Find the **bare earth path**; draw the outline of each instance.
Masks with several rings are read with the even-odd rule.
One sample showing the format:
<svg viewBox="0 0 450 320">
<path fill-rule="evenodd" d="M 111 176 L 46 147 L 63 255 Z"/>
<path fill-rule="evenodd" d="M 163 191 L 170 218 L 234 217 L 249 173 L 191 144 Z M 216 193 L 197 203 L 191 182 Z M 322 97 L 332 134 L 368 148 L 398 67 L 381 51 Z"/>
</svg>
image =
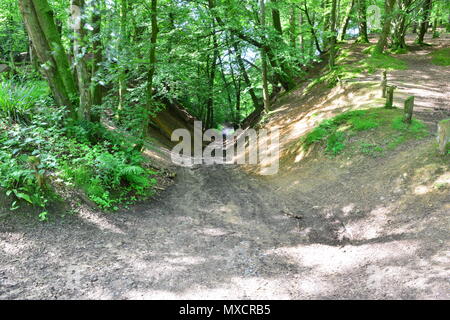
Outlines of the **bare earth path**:
<svg viewBox="0 0 450 320">
<path fill-rule="evenodd" d="M 326 160 L 320 167 L 313 163 L 306 163 L 300 179 L 294 175 L 263 179 L 245 174 L 235 166 L 212 166 L 189 169 L 179 168 L 175 183 L 155 201 L 138 205 L 130 211 L 112 214 L 103 214 L 88 211 L 49 223 L 39 223 L 12 218 L 0 220 L 0 299 L 139 299 L 182 298 L 213 299 L 219 298 L 336 299 L 394 298 L 399 299 L 433 298 L 449 299 L 449 192 L 426 193 L 409 184 L 410 179 L 421 174 L 423 155 L 429 152 L 427 144 L 417 142 L 415 155 L 411 155 L 406 147 L 384 159 L 369 159 L 358 166 L 341 168 L 333 166 L 333 160 Z M 418 105 L 448 108 L 450 75 L 448 68 L 422 67 L 429 57 L 416 52 L 403 58 L 410 63 L 410 70 L 394 72 L 392 80 L 418 96 Z M 421 177 L 424 188 L 437 177 L 447 177 L 445 168 L 436 167 L 430 177 Z"/>
</svg>

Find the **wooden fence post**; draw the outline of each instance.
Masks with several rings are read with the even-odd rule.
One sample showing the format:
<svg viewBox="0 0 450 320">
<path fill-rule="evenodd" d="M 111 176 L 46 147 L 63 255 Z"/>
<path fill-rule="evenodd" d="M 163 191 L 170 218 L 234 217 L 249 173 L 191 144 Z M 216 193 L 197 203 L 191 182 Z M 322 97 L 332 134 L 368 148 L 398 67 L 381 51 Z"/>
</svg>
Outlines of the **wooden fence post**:
<svg viewBox="0 0 450 320">
<path fill-rule="evenodd" d="M 381 87 L 382 93 L 382 98 L 385 98 L 386 96 L 387 77 L 387 74 L 385 69 L 382 73 Z"/>
<path fill-rule="evenodd" d="M 386 98 L 386 102 L 385 107 L 388 108 L 393 108 L 393 99 L 394 91 L 396 87 L 394 86 L 387 86 L 386 89 L 386 93 L 387 97 Z"/>
<path fill-rule="evenodd" d="M 406 123 L 411 124 L 413 111 L 414 105 L 414 96 L 411 96 L 407 98 L 404 103 L 404 120 L 402 120 Z"/>
</svg>

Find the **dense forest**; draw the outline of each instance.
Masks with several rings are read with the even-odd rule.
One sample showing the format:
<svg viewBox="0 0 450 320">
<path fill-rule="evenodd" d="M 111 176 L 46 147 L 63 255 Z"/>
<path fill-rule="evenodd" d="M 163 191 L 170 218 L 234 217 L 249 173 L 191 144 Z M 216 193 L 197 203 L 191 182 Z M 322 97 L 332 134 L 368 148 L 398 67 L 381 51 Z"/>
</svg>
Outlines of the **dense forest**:
<svg viewBox="0 0 450 320">
<path fill-rule="evenodd" d="M 417 34 L 417 42 L 422 43 L 429 24 L 437 35 L 436 27 L 448 27 L 449 1 L 406 0 L 402 1 L 333 0 L 321 1 L 183 1 L 20 1 L 6 0 L 1 3 L 1 44 L 0 59 L 18 77 L 40 72 L 49 84 L 55 104 L 66 107 L 73 119 L 96 122 L 106 110 L 119 122 L 131 128 L 145 128 L 148 118 L 169 102 L 181 105 L 210 128 L 226 121 L 242 122 L 253 111 L 261 111 L 264 107 L 264 97 L 268 100 L 282 90 L 290 91 L 299 79 L 305 76 L 313 63 L 327 55 L 332 68 L 335 42 L 357 36 L 360 43 L 368 42 L 368 34 L 380 32 L 382 36 L 378 42 L 376 53 L 382 53 L 385 48 L 396 50 L 406 49 L 405 34 L 410 29 Z M 19 68 L 29 58 L 33 67 L 25 70 Z"/>
</svg>

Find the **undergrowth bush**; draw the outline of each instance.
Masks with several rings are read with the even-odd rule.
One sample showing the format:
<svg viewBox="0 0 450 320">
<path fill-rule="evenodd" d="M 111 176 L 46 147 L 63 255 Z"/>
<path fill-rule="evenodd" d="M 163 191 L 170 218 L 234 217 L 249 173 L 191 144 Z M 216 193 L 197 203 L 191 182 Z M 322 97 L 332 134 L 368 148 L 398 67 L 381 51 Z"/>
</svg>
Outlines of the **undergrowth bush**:
<svg viewBox="0 0 450 320">
<path fill-rule="evenodd" d="M 0 117 L 9 119 L 14 122 L 25 122 L 30 119 L 28 118 L 30 111 L 35 105 L 39 103 L 48 96 L 48 87 L 44 81 L 29 81 L 23 84 L 16 80 L 6 80 L 0 82 Z"/>
<path fill-rule="evenodd" d="M 48 201 L 58 197 L 58 189 L 63 186 L 74 189 L 82 189 L 91 200 L 102 208 L 114 210 L 120 204 L 136 198 L 151 195 L 156 182 L 155 175 L 158 173 L 145 167 L 144 159 L 140 151 L 134 148 L 136 141 L 125 140 L 121 135 L 110 131 L 98 123 L 81 123 L 65 119 L 66 111 L 49 106 L 48 91 L 39 90 L 32 86 L 27 88 L 26 84 L 19 88 L 16 84 L 9 84 L 2 87 L 9 90 L 8 103 L 3 104 L 0 114 L 0 188 L 9 196 L 14 198 L 11 209 L 17 209 L 22 201 L 42 208 L 40 219 L 45 221 L 47 213 L 46 208 Z M 18 107 L 14 107 L 15 100 Z"/>
</svg>

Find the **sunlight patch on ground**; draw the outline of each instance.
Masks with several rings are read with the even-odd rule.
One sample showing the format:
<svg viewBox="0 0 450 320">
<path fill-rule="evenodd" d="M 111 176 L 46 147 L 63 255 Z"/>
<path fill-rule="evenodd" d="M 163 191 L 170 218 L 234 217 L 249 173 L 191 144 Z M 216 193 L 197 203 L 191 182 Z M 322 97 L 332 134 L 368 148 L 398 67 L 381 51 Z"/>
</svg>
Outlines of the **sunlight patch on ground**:
<svg viewBox="0 0 450 320">
<path fill-rule="evenodd" d="M 419 242 L 414 240 L 404 240 L 400 241 L 392 241 L 385 243 L 366 244 L 357 246 L 348 245 L 344 247 L 339 247 L 319 244 L 291 247 L 286 247 L 269 250 L 267 254 L 276 254 L 289 259 L 293 263 L 297 264 L 302 267 L 308 267 L 327 275 L 337 273 L 341 273 L 352 272 L 355 268 L 362 267 L 367 264 L 381 263 L 387 259 L 409 259 L 415 256 L 415 252 L 418 248 Z"/>
<path fill-rule="evenodd" d="M 116 226 L 111 223 L 105 218 L 100 216 L 100 213 L 96 213 L 86 209 L 80 209 L 78 212 L 78 216 L 83 220 L 84 220 L 89 223 L 93 224 L 101 230 L 106 231 L 108 231 L 119 234 L 125 234 L 120 228 Z"/>
<path fill-rule="evenodd" d="M 351 240 L 368 240 L 373 239 L 383 234 L 383 229 L 389 222 L 389 214 L 391 213 L 393 205 L 380 205 L 371 211 L 364 219 L 351 221 L 345 226 L 348 232 L 351 236 Z"/>
<path fill-rule="evenodd" d="M 22 239 L 23 235 L 21 234 L 17 234 L 17 233 L 10 237 L 14 240 L 14 244 L 10 243 L 6 241 L 0 240 L 0 252 L 3 252 L 4 254 L 11 255 L 17 255 L 22 254 L 23 250 L 27 248 L 27 246 L 23 241 Z"/>
</svg>

